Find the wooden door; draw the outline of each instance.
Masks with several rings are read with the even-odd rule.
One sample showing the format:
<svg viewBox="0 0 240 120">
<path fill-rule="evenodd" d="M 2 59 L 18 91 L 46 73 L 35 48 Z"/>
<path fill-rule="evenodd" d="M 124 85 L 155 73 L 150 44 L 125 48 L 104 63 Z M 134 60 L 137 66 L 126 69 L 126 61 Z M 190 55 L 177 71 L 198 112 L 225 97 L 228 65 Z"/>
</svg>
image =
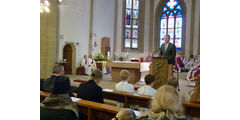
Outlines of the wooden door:
<svg viewBox="0 0 240 120">
<path fill-rule="evenodd" d="M 66 74 L 72 74 L 72 49 L 71 45 L 65 45 L 63 52 L 63 61 L 65 58 L 67 63 L 65 64 L 64 65 L 64 69 Z"/>
<path fill-rule="evenodd" d="M 110 53 L 110 38 L 108 37 L 103 37 L 101 40 L 102 44 L 101 45 L 101 51 L 105 57 L 106 59 L 107 57 L 107 52 L 109 51 Z"/>
</svg>

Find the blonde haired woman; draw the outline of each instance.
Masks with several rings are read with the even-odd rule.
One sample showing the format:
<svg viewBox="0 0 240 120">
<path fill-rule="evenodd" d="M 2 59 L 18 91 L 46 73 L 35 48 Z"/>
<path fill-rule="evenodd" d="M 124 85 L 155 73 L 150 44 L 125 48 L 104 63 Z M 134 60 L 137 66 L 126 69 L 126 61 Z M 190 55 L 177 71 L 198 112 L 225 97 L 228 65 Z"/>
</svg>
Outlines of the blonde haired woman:
<svg viewBox="0 0 240 120">
<path fill-rule="evenodd" d="M 140 116 L 137 120 L 184 120 L 186 119 L 184 115 L 183 114 L 183 106 L 180 94 L 179 93 L 174 87 L 168 85 L 164 85 L 158 89 L 156 94 L 155 94 L 154 98 L 151 103 L 151 110 L 148 114 L 144 116 Z"/>
<path fill-rule="evenodd" d="M 200 103 L 200 76 L 198 76 L 196 81 L 195 88 L 191 91 L 185 96 L 185 101 L 188 102 L 193 102 Z"/>
<path fill-rule="evenodd" d="M 133 110 L 129 109 L 124 109 L 120 111 L 119 111 L 117 115 L 115 115 L 117 116 L 112 119 L 113 120 L 135 120 L 136 116 Z"/>
</svg>

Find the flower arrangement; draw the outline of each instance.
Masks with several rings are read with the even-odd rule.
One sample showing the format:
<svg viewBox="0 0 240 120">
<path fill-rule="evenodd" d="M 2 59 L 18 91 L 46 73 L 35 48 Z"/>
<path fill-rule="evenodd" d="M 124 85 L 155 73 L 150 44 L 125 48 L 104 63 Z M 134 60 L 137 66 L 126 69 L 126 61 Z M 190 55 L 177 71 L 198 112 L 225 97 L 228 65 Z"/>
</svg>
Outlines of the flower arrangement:
<svg viewBox="0 0 240 120">
<path fill-rule="evenodd" d="M 94 60 L 97 61 L 105 61 L 106 60 L 104 56 L 101 52 L 101 51 L 95 55 Z"/>
</svg>

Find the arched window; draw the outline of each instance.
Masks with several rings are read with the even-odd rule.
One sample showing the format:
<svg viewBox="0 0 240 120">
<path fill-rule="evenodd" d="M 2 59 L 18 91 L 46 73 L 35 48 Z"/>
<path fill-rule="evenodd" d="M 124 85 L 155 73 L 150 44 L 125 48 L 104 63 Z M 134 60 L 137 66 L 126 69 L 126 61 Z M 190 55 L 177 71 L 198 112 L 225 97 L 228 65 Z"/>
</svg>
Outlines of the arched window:
<svg viewBox="0 0 240 120">
<path fill-rule="evenodd" d="M 139 0 L 126 0 L 125 3 L 125 14 L 124 31 L 125 34 L 124 39 L 124 48 L 136 49 L 140 46 L 138 46 L 139 34 L 139 4 Z"/>
<path fill-rule="evenodd" d="M 164 36 L 167 34 L 171 35 L 170 36 L 170 41 L 171 43 L 175 43 L 176 49 L 181 49 L 182 47 L 182 40 L 183 36 L 182 31 L 183 22 L 182 7 L 178 0 L 168 0 L 165 4 L 161 10 L 162 10 L 160 15 L 160 47 L 164 42 Z"/>
</svg>

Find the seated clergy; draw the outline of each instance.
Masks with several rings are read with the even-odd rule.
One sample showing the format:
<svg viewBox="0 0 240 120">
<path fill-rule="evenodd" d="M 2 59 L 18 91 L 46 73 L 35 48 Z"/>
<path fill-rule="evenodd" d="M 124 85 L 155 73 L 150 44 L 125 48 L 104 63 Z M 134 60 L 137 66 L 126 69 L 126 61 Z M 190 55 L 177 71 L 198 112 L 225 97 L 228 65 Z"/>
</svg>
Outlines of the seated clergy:
<svg viewBox="0 0 240 120">
<path fill-rule="evenodd" d="M 92 59 L 92 55 L 89 55 L 87 62 L 88 60 L 88 75 L 90 76 L 93 70 L 96 69 L 95 61 Z"/>
<path fill-rule="evenodd" d="M 185 65 L 185 69 L 188 71 L 194 66 L 195 62 L 194 57 L 193 59 L 193 55 L 191 55 L 187 61 Z"/>
<path fill-rule="evenodd" d="M 87 54 L 86 56 L 85 54 L 83 59 L 81 59 L 80 67 L 84 72 L 84 74 L 88 74 L 88 65 Z"/>
<path fill-rule="evenodd" d="M 88 82 L 82 83 L 79 85 L 77 96 L 77 97 L 82 99 L 96 102 L 103 103 L 104 103 L 103 98 L 102 89 L 101 87 L 97 85 L 102 79 L 103 76 L 101 71 L 98 69 L 94 70 L 93 69 L 92 75 L 91 73 L 90 80 Z"/>
<path fill-rule="evenodd" d="M 200 63 L 193 68 L 187 73 L 186 80 L 191 80 L 189 81 L 193 80 L 196 80 L 197 76 L 201 75 L 200 74 Z"/>
<path fill-rule="evenodd" d="M 115 88 L 117 91 L 121 91 L 125 92 L 134 93 L 134 89 L 133 85 L 129 84 L 128 81 L 130 77 L 130 74 L 128 70 L 123 70 L 120 72 L 120 76 L 122 80 L 121 82 L 117 83 Z"/>
<path fill-rule="evenodd" d="M 68 80 L 67 77 L 57 76 L 55 80 L 53 82 L 53 86 L 51 94 L 40 104 L 40 120 L 78 120 L 79 115 L 78 112 L 78 108 L 76 104 L 72 102 L 71 97 L 70 99 L 69 93 L 71 90 L 69 78 Z"/>
<path fill-rule="evenodd" d="M 157 91 L 153 88 L 152 88 L 154 84 L 155 77 L 153 75 L 149 74 L 145 76 L 145 81 L 146 85 L 141 87 L 136 91 L 138 92 L 136 93 L 145 95 L 154 96 L 156 92 Z"/>
<path fill-rule="evenodd" d="M 68 79 L 70 81 L 69 77 L 64 76 L 64 67 L 62 65 L 58 64 L 56 64 L 55 66 L 54 64 L 53 71 L 52 70 L 53 74 L 48 78 L 44 80 L 43 85 L 43 89 L 41 90 L 48 92 L 52 92 L 53 86 L 54 81 L 58 78 L 61 79 Z M 72 94 L 72 91 L 74 91 L 78 88 L 74 86 L 71 86 L 71 90 L 73 90 L 69 92 L 70 97 L 71 96 L 75 96 Z"/>
</svg>

